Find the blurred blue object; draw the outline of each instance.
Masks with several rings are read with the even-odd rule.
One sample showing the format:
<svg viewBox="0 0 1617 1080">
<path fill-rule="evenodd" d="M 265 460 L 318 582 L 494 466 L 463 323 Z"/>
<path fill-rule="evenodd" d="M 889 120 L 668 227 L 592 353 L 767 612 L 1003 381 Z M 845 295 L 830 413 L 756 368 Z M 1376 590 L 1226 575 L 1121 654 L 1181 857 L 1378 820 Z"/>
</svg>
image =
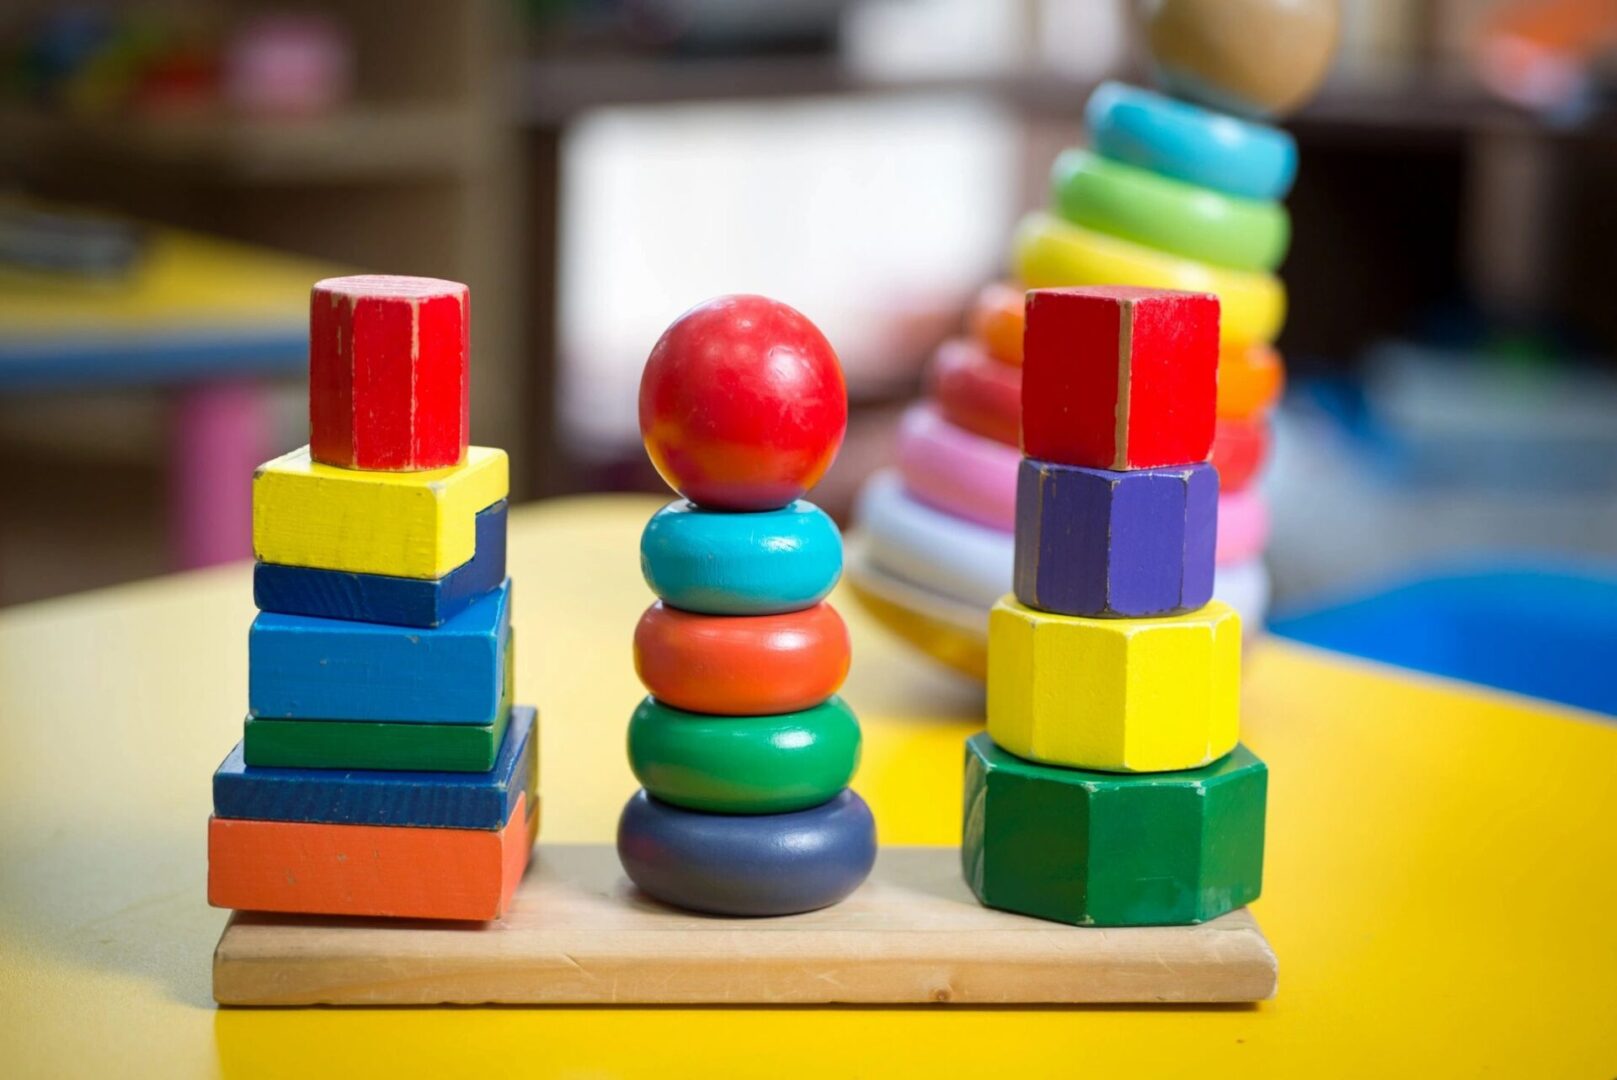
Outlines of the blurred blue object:
<svg viewBox="0 0 1617 1080">
<path fill-rule="evenodd" d="M 1404 486 L 1431 489 L 1513 492 L 1613 493 L 1617 483 L 1617 379 L 1599 362 L 1579 363 L 1542 358 L 1533 362 L 1474 350 L 1445 350 L 1404 342 L 1386 342 L 1367 352 L 1361 401 L 1334 401 L 1338 414 L 1368 450 L 1367 457 L 1385 479 Z"/>
<path fill-rule="evenodd" d="M 1309 644 L 1409 668 L 1486 685 L 1617 716 L 1617 566 L 1517 563 L 1456 568 L 1325 606 L 1295 608 L 1277 613 L 1268 626 L 1274 633 Z"/>
</svg>

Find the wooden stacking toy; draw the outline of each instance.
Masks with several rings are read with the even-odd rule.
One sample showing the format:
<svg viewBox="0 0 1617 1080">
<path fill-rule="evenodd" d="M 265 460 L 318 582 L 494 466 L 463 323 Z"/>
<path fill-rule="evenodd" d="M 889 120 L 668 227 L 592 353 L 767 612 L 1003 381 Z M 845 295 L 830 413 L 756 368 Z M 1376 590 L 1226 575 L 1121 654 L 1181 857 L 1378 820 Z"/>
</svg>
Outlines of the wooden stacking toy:
<svg viewBox="0 0 1617 1080">
<path fill-rule="evenodd" d="M 1261 626 L 1267 605 L 1267 508 L 1256 484 L 1270 453 L 1270 414 L 1281 392 L 1285 369 L 1271 343 L 1282 327 L 1287 297 L 1277 274 L 1290 242 L 1290 220 L 1282 201 L 1296 176 L 1296 146 L 1272 121 L 1314 93 L 1329 64 L 1339 22 L 1335 0 L 1145 0 L 1134 6 L 1164 94 L 1108 82 L 1086 103 L 1087 146 L 1060 153 L 1051 170 L 1049 208 L 1024 218 L 1012 241 L 1013 280 L 990 283 L 970 307 L 967 336 L 940 345 L 930 370 L 927 402 L 904 419 L 899 432 L 896 468 L 869 481 L 854 515 L 863 539 L 849 565 L 856 595 L 887 625 L 939 658 L 979 677 L 986 672 L 984 614 L 1011 583 L 1019 449 L 1049 467 L 1040 467 L 1046 497 L 1088 490 L 1066 467 L 1132 472 L 1152 462 L 1154 440 L 1169 439 L 1154 460 L 1162 465 L 1201 460 L 1208 437 L 1221 493 L 1214 593 L 1241 609 L 1249 629 Z M 1115 368 L 1095 371 L 1088 396 L 1062 383 L 1032 389 L 1026 426 L 1022 414 L 1024 359 L 1025 290 L 1068 286 L 1129 286 L 1210 294 L 1222 304 L 1215 378 L 1201 370 L 1173 396 L 1178 413 L 1162 418 L 1134 403 L 1110 425 L 1089 422 L 1116 380 L 1180 375 L 1173 365 L 1152 367 L 1151 357 L 1173 355 L 1177 343 L 1153 345 L 1150 324 L 1135 324 Z M 1199 401 L 1210 392 L 1217 405 L 1210 418 Z M 1062 381 L 1072 368 L 1043 372 Z M 1043 598 L 1060 610 L 1062 602 L 1047 590 Z M 1019 594 L 1036 587 L 1017 579 Z"/>
<path fill-rule="evenodd" d="M 720 915 L 785 915 L 835 904 L 856 888 L 874 866 L 874 821 L 863 799 L 847 788 L 859 761 L 858 721 L 836 694 L 849 668 L 848 630 L 825 598 L 842 571 L 841 537 L 825 513 L 801 498 L 829 466 L 844 438 L 847 393 L 836 354 L 818 329 L 794 309 L 759 296 L 726 296 L 699 305 L 672 324 L 650 354 L 640 388 L 640 425 L 649 456 L 665 480 L 685 498 L 654 514 L 641 539 L 642 571 L 658 600 L 645 612 L 634 635 L 635 667 L 650 695 L 635 712 L 627 734 L 631 766 L 643 787 L 626 805 L 619 824 L 618 853 L 624 869 L 643 893 L 677 906 Z"/>
<path fill-rule="evenodd" d="M 249 711 L 243 738 L 216 773 L 209 836 L 209 901 L 216 906 L 269 912 L 488 921 L 503 914 L 525 870 L 538 825 L 538 717 L 531 707 L 513 705 L 511 582 L 506 576 L 507 458 L 501 450 L 467 446 L 468 296 L 465 285 L 435 279 L 365 276 L 319 281 L 311 296 L 310 444 L 261 466 L 253 480 L 256 618 L 249 632 Z"/>
<path fill-rule="evenodd" d="M 1035 291 L 1027 298 L 1023 355 L 1024 443 L 1015 532 L 1015 591 L 995 604 L 989 620 L 987 731 L 968 742 L 963 857 L 967 882 L 986 905 L 1074 924 L 1118 926 L 1204 922 L 1256 898 L 1261 880 L 1266 773 L 1263 764 L 1238 744 L 1240 618 L 1229 605 L 1210 598 L 1217 523 L 1216 474 L 1206 463 L 1216 406 L 1210 380 L 1218 358 L 1218 300 L 1208 296 L 1105 287 Z M 1035 446 L 1061 456 L 1057 461 L 1038 459 Z"/>
<path fill-rule="evenodd" d="M 628 761 L 640 785 L 620 813 L 616 845 L 556 845 L 524 876 L 536 818 L 537 716 L 511 701 L 510 583 L 504 579 L 430 626 L 387 627 L 347 616 L 388 607 L 423 618 L 444 607 L 342 570 L 289 594 L 323 614 L 266 610 L 251 635 L 253 716 L 245 739 L 218 770 L 209 842 L 212 901 L 265 912 L 402 917 L 390 923 L 264 914 L 233 916 L 214 955 L 214 996 L 225 1004 L 963 1004 L 1256 1001 L 1274 993 L 1275 956 L 1244 905 L 1260 887 L 1267 769 L 1236 741 L 1239 617 L 1210 600 L 1217 478 L 1209 464 L 1175 457 L 1210 442 L 1217 306 L 1206 298 L 1099 289 L 998 306 L 1029 329 L 1017 352 L 1031 385 L 1055 386 L 1056 403 L 1124 448 L 1123 469 L 1038 460 L 945 423 L 932 406 L 911 414 L 905 434 L 943 499 L 990 526 L 903 496 L 892 472 L 866 490 L 872 539 L 901 538 L 928 586 L 1005 590 L 1014 558 L 1028 565 L 1026 595 L 995 608 L 988 731 L 967 743 L 964 847 L 878 848 L 872 811 L 849 786 L 861 758 L 861 724 L 839 693 L 850 666 L 849 631 L 827 598 L 844 570 L 839 530 L 805 495 L 836 454 L 848 419 L 842 372 L 829 342 L 798 312 L 761 296 L 721 296 L 680 316 L 652 350 L 641 382 L 641 427 L 651 459 L 681 498 L 653 514 L 640 537 L 641 569 L 655 596 L 633 632 L 634 665 L 648 692 L 627 720 Z M 980 473 L 973 505 L 946 488 L 951 468 Z M 985 480 L 1003 469 L 1017 494 L 1007 505 Z M 429 929 L 407 919 L 476 920 L 481 926 Z M 1008 522 L 1025 551 L 996 547 Z M 486 745 L 494 758 L 458 773 Z"/>
</svg>

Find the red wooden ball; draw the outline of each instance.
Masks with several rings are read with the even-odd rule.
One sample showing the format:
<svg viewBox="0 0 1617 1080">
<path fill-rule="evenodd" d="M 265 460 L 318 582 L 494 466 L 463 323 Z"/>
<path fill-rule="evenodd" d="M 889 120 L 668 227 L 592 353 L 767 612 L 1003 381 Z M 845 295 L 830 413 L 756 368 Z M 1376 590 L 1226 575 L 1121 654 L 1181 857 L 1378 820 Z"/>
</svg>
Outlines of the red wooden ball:
<svg viewBox="0 0 1617 1080">
<path fill-rule="evenodd" d="M 841 445 L 847 423 L 847 395 L 840 363 L 828 340 L 805 316 L 787 305 L 757 295 L 731 295 L 714 298 L 686 312 L 667 329 L 652 350 L 640 382 L 639 417 L 642 436 L 652 462 L 668 484 L 697 505 L 716 510 L 755 511 L 783 507 L 801 496 L 823 476 Z"/>
</svg>

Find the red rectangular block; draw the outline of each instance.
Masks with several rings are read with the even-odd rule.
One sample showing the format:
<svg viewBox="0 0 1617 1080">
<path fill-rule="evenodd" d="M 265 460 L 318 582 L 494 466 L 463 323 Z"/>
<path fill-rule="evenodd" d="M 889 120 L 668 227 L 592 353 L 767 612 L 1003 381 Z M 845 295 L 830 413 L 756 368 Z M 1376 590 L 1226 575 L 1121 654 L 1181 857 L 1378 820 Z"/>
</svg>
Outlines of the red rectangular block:
<svg viewBox="0 0 1617 1080">
<path fill-rule="evenodd" d="M 1214 434 L 1219 346 L 1219 304 L 1213 295 L 1126 287 L 1035 289 L 1027 297 L 1022 396 L 1022 448 L 1027 457 L 1054 463 L 1114 470 L 1193 464 L 1208 459 Z"/>
<path fill-rule="evenodd" d="M 304 914 L 485 921 L 502 916 L 526 868 L 538 825 L 538 803 L 529 814 L 526 794 L 520 795 L 505 826 L 497 831 L 209 818 L 208 901 L 215 907 Z"/>
<path fill-rule="evenodd" d="M 464 284 L 432 278 L 366 275 L 321 280 L 312 289 L 310 329 L 310 444 L 312 457 L 326 464 L 368 470 L 418 471 L 458 465 L 466 454 L 469 436 L 469 291 Z"/>
</svg>

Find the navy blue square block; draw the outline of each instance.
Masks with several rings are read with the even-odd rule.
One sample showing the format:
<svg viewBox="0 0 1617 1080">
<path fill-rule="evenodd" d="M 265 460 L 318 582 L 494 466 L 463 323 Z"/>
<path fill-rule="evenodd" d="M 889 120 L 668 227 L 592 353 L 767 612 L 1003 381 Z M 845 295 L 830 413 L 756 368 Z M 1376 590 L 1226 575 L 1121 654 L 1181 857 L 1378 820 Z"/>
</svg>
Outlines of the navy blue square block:
<svg viewBox="0 0 1617 1080">
<path fill-rule="evenodd" d="M 497 830 L 505 826 L 520 793 L 535 791 L 538 755 L 537 713 L 533 706 L 515 706 L 493 769 L 485 773 L 402 771 L 377 771 L 255 767 L 245 765 L 242 744 L 238 743 L 213 776 L 214 815 L 228 818 L 282 821 Z"/>
<path fill-rule="evenodd" d="M 430 628 L 439 626 L 466 609 L 472 602 L 500 585 L 506 575 L 508 501 L 502 500 L 480 511 L 475 520 L 475 553 L 472 559 L 438 579 L 427 580 L 339 571 L 259 562 L 254 570 L 254 600 L 260 611 L 322 618 Z"/>
</svg>

